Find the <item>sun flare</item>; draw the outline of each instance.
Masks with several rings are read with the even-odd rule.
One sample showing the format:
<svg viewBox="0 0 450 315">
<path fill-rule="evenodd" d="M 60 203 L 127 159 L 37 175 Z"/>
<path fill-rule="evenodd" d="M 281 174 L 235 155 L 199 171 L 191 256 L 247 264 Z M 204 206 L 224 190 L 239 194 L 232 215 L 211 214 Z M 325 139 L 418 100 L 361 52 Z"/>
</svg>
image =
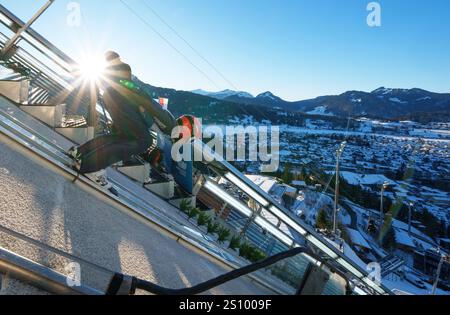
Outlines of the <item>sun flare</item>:
<svg viewBox="0 0 450 315">
<path fill-rule="evenodd" d="M 103 76 L 105 71 L 106 65 L 106 61 L 102 55 L 91 55 L 83 58 L 79 64 L 80 76 L 86 81 L 98 83 Z"/>
</svg>

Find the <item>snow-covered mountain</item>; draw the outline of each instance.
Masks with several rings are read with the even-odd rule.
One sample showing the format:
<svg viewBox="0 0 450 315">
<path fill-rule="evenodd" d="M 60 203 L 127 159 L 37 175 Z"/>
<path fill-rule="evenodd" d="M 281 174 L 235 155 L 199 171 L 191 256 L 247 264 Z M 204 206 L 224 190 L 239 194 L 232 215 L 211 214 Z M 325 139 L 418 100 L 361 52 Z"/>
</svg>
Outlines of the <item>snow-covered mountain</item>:
<svg viewBox="0 0 450 315">
<path fill-rule="evenodd" d="M 265 92 L 253 97 L 250 93 L 227 90 L 214 93 L 201 90 L 192 91 L 195 93 L 234 103 L 260 106 L 265 107 L 282 109 L 287 111 L 302 112 L 314 115 L 353 117 L 367 116 L 381 118 L 391 118 L 419 120 L 425 116 L 428 121 L 431 115 L 440 114 L 438 115 L 450 116 L 450 94 L 443 94 L 430 92 L 422 89 L 397 89 L 381 87 L 371 92 L 355 91 L 349 91 L 339 95 L 321 96 L 314 99 L 291 102 L 286 101 L 270 92 Z"/>
<path fill-rule="evenodd" d="M 230 115 L 248 114 L 249 108 L 251 112 L 258 107 L 256 111 L 266 118 L 273 115 L 274 110 L 279 113 L 295 112 L 318 116 L 333 116 L 337 118 L 358 117 L 366 117 L 379 119 L 408 120 L 425 123 L 430 122 L 450 122 L 450 93 L 436 93 L 417 88 L 411 89 L 397 89 L 381 87 L 371 92 L 357 91 L 350 91 L 337 95 L 322 96 L 312 99 L 293 102 L 286 101 L 268 91 L 260 94 L 255 97 L 248 92 L 228 90 L 217 92 L 210 92 L 203 90 L 197 90 L 189 92 L 163 88 L 152 87 L 141 82 L 149 93 L 171 98 L 171 109 L 177 114 L 182 114 L 188 111 L 204 117 L 215 117 L 215 119 L 225 119 Z"/>
<path fill-rule="evenodd" d="M 227 89 L 223 91 L 217 92 L 210 92 L 201 89 L 190 91 L 195 94 L 211 97 L 219 100 L 223 100 L 236 103 L 256 105 L 266 106 L 271 107 L 276 107 L 288 103 L 279 97 L 274 95 L 272 92 L 268 91 L 260 94 L 255 97 L 250 93 L 242 91 L 235 91 Z"/>
<path fill-rule="evenodd" d="M 273 101 L 283 101 L 282 99 L 276 96 L 272 93 L 269 91 L 262 93 L 257 96 L 256 98 L 259 99 L 267 99 Z"/>
<path fill-rule="evenodd" d="M 223 100 L 229 97 L 248 98 L 254 98 L 252 97 L 254 96 L 247 92 L 237 91 L 230 90 L 228 89 L 218 92 L 211 92 L 200 89 L 196 89 L 198 90 L 191 91 L 192 93 L 210 97 L 215 98 L 221 100 Z"/>
<path fill-rule="evenodd" d="M 284 108 L 289 103 L 269 91 L 260 94 L 255 97 L 242 97 L 242 95 L 237 94 L 228 96 L 225 100 L 232 102 L 253 105 L 268 107 L 273 108 L 279 107 L 280 108 Z"/>
<path fill-rule="evenodd" d="M 398 118 L 413 119 L 414 116 L 432 115 L 438 113 L 444 114 L 448 116 L 450 113 L 450 94 L 445 94 L 435 93 L 420 89 L 396 89 L 381 87 L 369 93 L 360 91 L 349 91 L 340 95 L 330 96 L 324 96 L 309 100 L 294 102 L 293 107 L 298 111 L 315 113 L 320 112 L 330 115 L 345 116 L 369 116 L 383 118 Z"/>
</svg>

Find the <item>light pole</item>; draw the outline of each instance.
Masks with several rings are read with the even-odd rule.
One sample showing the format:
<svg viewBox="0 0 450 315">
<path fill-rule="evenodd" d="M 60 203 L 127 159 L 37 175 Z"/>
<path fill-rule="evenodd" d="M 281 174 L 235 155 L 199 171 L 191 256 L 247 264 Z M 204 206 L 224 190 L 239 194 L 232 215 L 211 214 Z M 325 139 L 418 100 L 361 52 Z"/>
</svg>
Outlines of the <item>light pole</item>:
<svg viewBox="0 0 450 315">
<path fill-rule="evenodd" d="M 448 260 L 448 256 L 444 255 L 440 253 L 441 257 L 440 261 L 438 265 L 436 279 L 434 283 L 432 288 L 431 295 L 435 295 L 436 293 L 437 288 L 439 281 L 442 268 L 444 261 Z"/>
<path fill-rule="evenodd" d="M 389 182 L 385 181 L 382 186 L 381 189 L 380 209 L 380 228 L 383 224 L 384 218 L 384 206 L 383 208 L 384 200 L 384 193 L 386 189 L 389 185 Z"/>
<path fill-rule="evenodd" d="M 334 208 L 333 217 L 333 235 L 336 235 L 337 225 L 338 202 L 339 200 L 339 183 L 340 177 L 339 173 L 340 169 L 340 159 L 342 155 L 347 144 L 346 140 L 345 142 L 341 143 L 340 147 L 336 152 L 336 173 L 335 194 Z"/>
<path fill-rule="evenodd" d="M 411 236 L 411 232 L 412 218 L 412 207 L 415 205 L 411 202 L 409 202 L 408 207 L 409 208 L 408 215 L 408 232 L 409 236 Z"/>
</svg>

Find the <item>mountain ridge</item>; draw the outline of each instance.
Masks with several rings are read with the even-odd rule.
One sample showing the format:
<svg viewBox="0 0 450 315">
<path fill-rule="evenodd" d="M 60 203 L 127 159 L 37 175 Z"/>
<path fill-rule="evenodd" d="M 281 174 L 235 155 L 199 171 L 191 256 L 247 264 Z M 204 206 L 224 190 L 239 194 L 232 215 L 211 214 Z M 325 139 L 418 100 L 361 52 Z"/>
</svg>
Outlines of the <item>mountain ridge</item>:
<svg viewBox="0 0 450 315">
<path fill-rule="evenodd" d="M 377 119 L 402 120 L 410 118 L 415 121 L 422 121 L 426 122 L 433 121 L 450 121 L 450 93 L 436 93 L 417 88 L 409 89 L 397 89 L 381 87 L 369 92 L 358 91 L 354 90 L 345 92 L 339 95 L 320 96 L 316 98 L 293 102 L 286 101 L 268 91 L 253 97 L 250 93 L 227 90 L 216 92 L 209 92 L 201 90 L 189 91 L 178 91 L 174 89 L 155 87 L 145 83 L 134 77 L 135 81 L 139 83 L 147 92 L 155 97 L 166 97 L 170 99 L 170 108 L 178 115 L 189 113 L 198 115 L 207 119 L 224 120 L 237 115 L 251 115 L 257 113 L 270 118 L 274 112 L 289 112 L 300 113 L 318 116 L 333 116 L 345 118 L 352 117 L 364 117 Z"/>
<path fill-rule="evenodd" d="M 277 108 L 290 111 L 298 111 L 317 115 L 358 116 L 371 116 L 383 118 L 389 118 L 408 115 L 415 113 L 445 112 L 450 110 L 450 93 L 437 93 L 418 88 L 405 89 L 403 88 L 389 88 L 381 87 L 369 92 L 351 90 L 338 95 L 329 95 L 321 96 L 311 99 L 296 101 L 286 101 L 270 92 L 264 92 L 255 97 L 242 97 L 240 92 L 231 93 L 227 96 L 219 98 L 230 102 L 274 108 Z M 208 95 L 214 98 L 214 93 Z"/>
</svg>

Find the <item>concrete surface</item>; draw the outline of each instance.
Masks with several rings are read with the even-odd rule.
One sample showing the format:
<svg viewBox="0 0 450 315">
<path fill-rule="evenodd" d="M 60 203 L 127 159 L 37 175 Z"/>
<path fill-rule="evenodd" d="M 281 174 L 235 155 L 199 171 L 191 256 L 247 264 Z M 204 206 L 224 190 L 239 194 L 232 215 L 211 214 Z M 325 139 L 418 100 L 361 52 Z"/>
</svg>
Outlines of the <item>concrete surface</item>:
<svg viewBox="0 0 450 315">
<path fill-rule="evenodd" d="M 133 275 L 156 283 L 160 285 L 175 288 L 190 286 L 217 276 L 227 271 L 216 265 L 145 224 L 98 200 L 61 176 L 54 173 L 8 146 L 4 143 L 0 143 L 0 224 L 34 239 L 115 271 Z M 62 272 L 65 270 L 68 260 L 27 244 L 0 233 L 0 245 L 21 255 Z M 247 278 L 242 278 L 221 286 L 207 293 L 212 294 L 273 294 L 273 292 L 258 285 Z M 109 275 L 100 275 L 87 267 L 82 268 L 82 280 L 100 289 L 105 285 Z M 16 292 L 26 293 L 26 289 L 20 290 L 20 286 Z"/>
<path fill-rule="evenodd" d="M 20 281 L 15 279 L 7 278 L 2 278 L 2 281 L 0 289 L 0 296 L 3 295 L 48 295 L 50 294 L 46 292 L 31 286 Z"/>
</svg>

